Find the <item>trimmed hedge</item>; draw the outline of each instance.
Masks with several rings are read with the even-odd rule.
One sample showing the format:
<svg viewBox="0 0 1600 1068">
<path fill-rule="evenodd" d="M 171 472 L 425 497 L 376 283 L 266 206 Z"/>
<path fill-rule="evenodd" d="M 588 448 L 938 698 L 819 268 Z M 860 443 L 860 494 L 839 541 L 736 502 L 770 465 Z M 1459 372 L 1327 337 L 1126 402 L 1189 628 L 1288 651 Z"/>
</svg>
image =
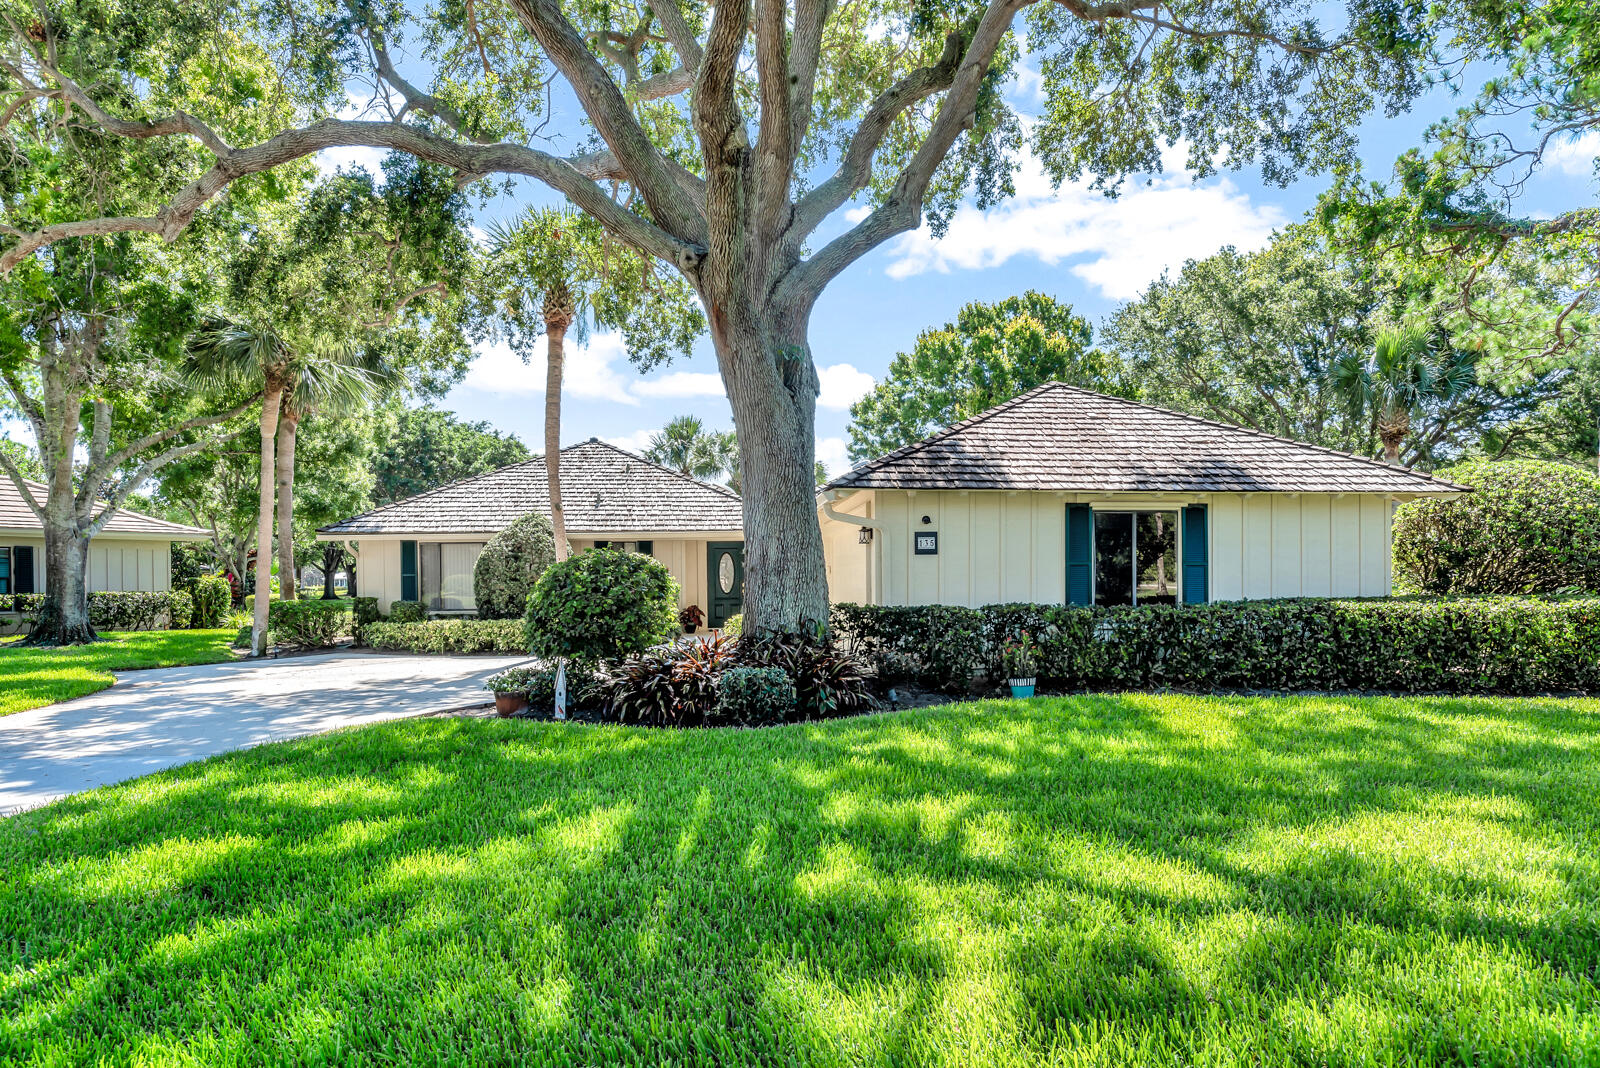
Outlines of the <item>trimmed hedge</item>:
<svg viewBox="0 0 1600 1068">
<path fill-rule="evenodd" d="M 367 625 L 383 620 L 377 597 L 361 596 L 353 599 L 353 612 L 352 633 L 357 644 L 365 644 L 364 630 Z"/>
<path fill-rule="evenodd" d="M 1600 690 L 1600 599 L 1485 598 L 1440 600 L 1408 599 L 1341 600 L 1305 599 L 1170 606 L 1100 608 L 1025 604 L 992 605 L 977 609 L 943 606 L 897 608 L 842 604 L 834 607 L 831 621 L 854 655 L 876 669 L 883 681 L 907 681 L 930 688 L 961 690 L 976 676 L 999 677 L 998 651 L 1003 639 L 1027 632 L 1039 644 L 1039 682 L 1060 689 L 1172 688 L 1190 690 L 1354 690 L 1507 694 Z"/>
<path fill-rule="evenodd" d="M 427 612 L 419 602 L 396 600 L 391 603 L 388 618 L 389 622 L 400 623 L 421 622 L 427 620 Z"/>
<path fill-rule="evenodd" d="M 232 589 L 226 578 L 216 575 L 204 575 L 186 583 L 185 587 L 193 602 L 192 626 L 196 629 L 214 629 L 222 626 L 232 605 Z"/>
<path fill-rule="evenodd" d="M 133 631 L 163 629 L 182 629 L 187 626 L 188 615 L 180 612 L 183 622 L 173 627 L 173 592 L 138 592 L 101 591 L 88 593 L 89 622 L 96 630 L 119 631 Z M 45 594 L 13 594 L 0 597 L 0 612 L 14 612 L 31 619 L 42 607 Z M 187 594 L 179 594 L 187 601 Z"/>
<path fill-rule="evenodd" d="M 189 629 L 192 623 L 194 607 L 193 600 L 189 593 L 181 589 L 174 589 L 169 593 L 168 622 L 169 629 L 178 630 Z"/>
<path fill-rule="evenodd" d="M 282 644 L 318 648 L 331 646 L 352 632 L 352 610 L 349 601 L 309 599 L 308 600 L 270 601 L 268 629 L 274 641 Z"/>
<path fill-rule="evenodd" d="M 417 622 L 371 622 L 362 627 L 363 641 L 373 649 L 421 654 L 469 653 L 497 653 L 526 654 L 522 622 L 518 620 L 484 620 L 451 619 Z"/>
<path fill-rule="evenodd" d="M 542 573 L 555 562 L 556 554 L 551 519 L 543 513 L 531 512 L 518 518 L 490 538 L 481 551 L 474 566 L 473 583 L 477 612 L 483 619 L 504 619 L 521 618 L 530 593 Z"/>
</svg>

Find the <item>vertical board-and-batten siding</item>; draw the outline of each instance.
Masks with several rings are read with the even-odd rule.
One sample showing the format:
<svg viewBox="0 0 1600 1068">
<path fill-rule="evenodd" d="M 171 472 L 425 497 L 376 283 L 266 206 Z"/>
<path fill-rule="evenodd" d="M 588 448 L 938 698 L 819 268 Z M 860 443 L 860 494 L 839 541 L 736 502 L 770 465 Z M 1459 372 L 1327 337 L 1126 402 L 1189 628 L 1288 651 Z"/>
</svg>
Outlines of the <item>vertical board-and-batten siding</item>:
<svg viewBox="0 0 1600 1068">
<path fill-rule="evenodd" d="M 1009 601 L 1065 602 L 1066 596 L 1066 495 L 1050 492 L 878 491 L 840 501 L 841 512 L 872 516 L 881 523 L 869 556 L 880 572 L 871 578 L 868 557 L 854 554 L 856 528 L 825 519 L 824 542 L 828 558 L 831 600 L 863 600 L 875 586 L 878 603 L 893 605 L 942 603 L 974 606 Z M 1126 507 L 1179 510 L 1185 502 L 1207 505 L 1210 601 L 1307 596 L 1382 596 L 1390 593 L 1390 502 L 1376 494 L 1256 494 L 1199 494 L 1153 504 L 1147 497 Z M 939 554 L 919 557 L 912 552 L 912 536 L 921 529 L 939 534 Z M 1111 500 L 1094 500 L 1098 510 L 1117 510 L 1121 505 Z"/>
</svg>

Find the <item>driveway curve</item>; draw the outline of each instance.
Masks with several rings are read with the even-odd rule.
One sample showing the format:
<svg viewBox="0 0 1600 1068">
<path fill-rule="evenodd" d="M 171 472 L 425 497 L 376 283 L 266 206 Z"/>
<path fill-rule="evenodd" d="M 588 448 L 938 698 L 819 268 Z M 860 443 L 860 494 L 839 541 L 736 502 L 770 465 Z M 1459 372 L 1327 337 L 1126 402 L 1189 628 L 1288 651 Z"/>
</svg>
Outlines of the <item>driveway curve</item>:
<svg viewBox="0 0 1600 1068">
<path fill-rule="evenodd" d="M 118 674 L 116 685 L 100 693 L 0 718 L 0 816 L 10 815 L 79 792 L 229 751 L 340 728 L 480 704 L 490 699 L 482 684 L 489 675 L 526 658 L 501 656 L 409 656 L 362 652 L 341 652 L 268 660 L 133 671 Z"/>
</svg>

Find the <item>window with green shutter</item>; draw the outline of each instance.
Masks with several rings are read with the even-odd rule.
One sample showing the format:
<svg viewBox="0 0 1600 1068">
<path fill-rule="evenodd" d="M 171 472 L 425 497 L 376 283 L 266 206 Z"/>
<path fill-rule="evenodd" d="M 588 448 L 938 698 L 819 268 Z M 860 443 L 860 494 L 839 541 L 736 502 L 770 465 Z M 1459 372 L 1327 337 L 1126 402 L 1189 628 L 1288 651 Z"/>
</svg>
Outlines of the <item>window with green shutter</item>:
<svg viewBox="0 0 1600 1068">
<path fill-rule="evenodd" d="M 1182 553 L 1183 575 L 1182 590 L 1184 603 L 1201 604 L 1207 603 L 1209 598 L 1208 573 L 1208 537 L 1207 510 L 1205 505 L 1191 505 L 1183 508 L 1183 540 Z"/>
<path fill-rule="evenodd" d="M 401 601 L 417 602 L 419 598 L 418 573 L 418 555 L 417 542 L 412 540 L 401 541 Z"/>
<path fill-rule="evenodd" d="M 17 546 L 13 548 L 12 573 L 12 592 L 19 594 L 35 594 L 35 567 L 33 546 Z"/>
<path fill-rule="evenodd" d="M 1087 605 L 1092 602 L 1093 588 L 1092 582 L 1093 552 L 1093 517 L 1091 508 L 1087 505 L 1068 505 L 1066 509 L 1067 539 L 1067 581 L 1066 600 L 1068 604 Z"/>
</svg>

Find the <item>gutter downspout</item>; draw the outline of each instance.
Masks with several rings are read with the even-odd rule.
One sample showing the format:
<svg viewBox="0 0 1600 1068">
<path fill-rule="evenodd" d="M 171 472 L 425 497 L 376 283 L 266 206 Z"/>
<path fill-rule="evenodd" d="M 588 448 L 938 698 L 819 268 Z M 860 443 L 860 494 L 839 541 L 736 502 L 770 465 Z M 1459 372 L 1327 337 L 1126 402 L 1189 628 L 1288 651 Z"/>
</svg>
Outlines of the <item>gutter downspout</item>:
<svg viewBox="0 0 1600 1068">
<path fill-rule="evenodd" d="M 850 525 L 869 528 L 877 532 L 883 531 L 886 527 L 882 522 L 868 517 L 839 512 L 835 508 L 833 503 L 840 496 L 836 490 L 825 490 L 821 496 L 821 509 L 824 515 L 833 520 Z M 881 603 L 880 572 L 877 556 L 879 552 L 878 540 L 875 536 L 869 555 L 868 593 L 874 604 Z"/>
</svg>

